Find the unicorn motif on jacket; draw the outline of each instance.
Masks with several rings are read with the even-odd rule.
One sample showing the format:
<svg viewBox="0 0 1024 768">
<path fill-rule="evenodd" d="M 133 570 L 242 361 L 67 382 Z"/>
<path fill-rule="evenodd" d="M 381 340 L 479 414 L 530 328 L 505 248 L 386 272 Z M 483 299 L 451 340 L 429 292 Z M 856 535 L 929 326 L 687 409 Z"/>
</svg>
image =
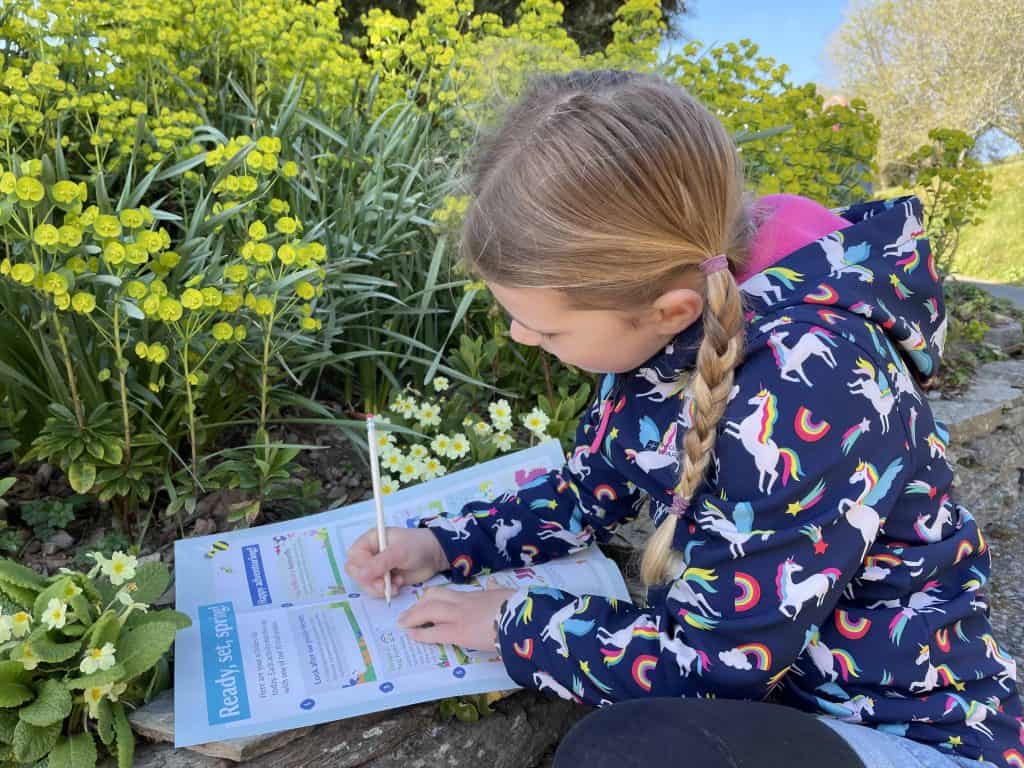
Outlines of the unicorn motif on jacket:
<svg viewBox="0 0 1024 768">
<path fill-rule="evenodd" d="M 567 659 L 569 652 L 566 635 L 570 634 L 579 637 L 586 635 L 592 630 L 595 624 L 594 620 L 580 620 L 571 617 L 588 612 L 590 596 L 585 596 L 575 601 L 570 603 L 552 615 L 544 628 L 540 631 L 540 638 L 543 643 L 553 639 L 556 644 L 556 652 Z"/>
<path fill-rule="evenodd" d="M 980 636 L 986 650 L 986 657 L 993 660 L 1002 667 L 1003 671 L 995 677 L 1001 687 L 1008 691 L 1012 688 L 1011 684 L 1017 682 L 1016 663 L 1014 658 L 1000 648 L 991 634 L 986 633 Z M 1024 737 L 1024 721 L 1022 721 L 1022 737 Z M 1021 743 L 1024 744 L 1024 738 Z"/>
<path fill-rule="evenodd" d="M 728 518 L 710 499 L 704 499 L 703 508 L 697 515 L 698 522 L 704 530 L 713 531 L 729 542 L 729 551 L 733 559 L 747 556 L 742 546 L 752 538 L 759 535 L 762 541 L 766 541 L 776 532 L 772 530 L 752 529 L 754 514 L 751 505 L 746 502 L 740 502 L 734 505 L 732 519 Z"/>
<path fill-rule="evenodd" d="M 678 579 L 673 582 L 668 594 L 668 599 L 686 605 L 693 606 L 702 612 L 705 616 L 709 614 L 720 618 L 721 613 L 712 608 L 704 595 L 698 592 L 690 585 L 691 581 L 696 582 L 705 592 L 716 593 L 716 589 L 711 582 L 716 581 L 718 577 L 713 570 L 691 567 L 687 567 Z"/>
<path fill-rule="evenodd" d="M 710 665 L 710 659 L 705 651 L 694 649 L 685 643 L 680 633 L 677 632 L 671 640 L 666 640 L 664 635 L 661 636 L 661 646 L 663 651 L 667 650 L 673 654 L 681 675 L 690 675 L 696 662 L 696 672 L 701 675 Z"/>
<path fill-rule="evenodd" d="M 843 498 L 839 502 L 839 510 L 849 524 L 860 532 L 864 542 L 864 548 L 861 559 L 865 557 L 881 526 L 881 517 L 873 506 L 888 494 L 894 480 L 904 467 L 901 459 L 894 459 L 880 477 L 873 464 L 861 460 L 849 480 L 850 484 L 864 483 L 863 490 L 856 499 Z"/>
<path fill-rule="evenodd" d="M 829 368 L 835 368 L 837 364 L 829 345 L 835 347 L 834 335 L 821 327 L 813 326 L 808 332 L 801 336 L 792 349 L 785 346 L 784 340 L 789 336 L 789 332 L 774 331 L 770 336 L 768 342 L 780 371 L 780 379 L 795 382 L 802 380 L 807 386 L 813 386 L 803 370 L 804 363 L 812 356 L 821 357 Z"/>
<path fill-rule="evenodd" d="M 981 733 L 989 739 L 993 739 L 993 732 L 984 722 L 987 716 L 998 711 L 999 700 L 993 697 L 987 704 L 974 700 L 968 701 L 956 694 L 947 694 L 947 702 L 944 714 L 948 715 L 955 707 L 959 707 L 964 713 L 965 717 L 964 724 L 968 727 Z"/>
<path fill-rule="evenodd" d="M 793 582 L 792 575 L 805 569 L 790 556 L 778 566 L 776 580 L 777 593 L 780 600 L 779 611 L 788 618 L 795 619 L 806 602 L 816 599 L 816 606 L 820 607 L 831 588 L 841 576 L 841 572 L 834 568 L 827 568 L 819 573 L 812 574 L 801 582 Z"/>
<path fill-rule="evenodd" d="M 904 366 L 899 366 L 891 362 L 887 364 L 886 368 L 892 380 L 897 399 L 904 395 L 908 395 L 920 403 L 922 398 Z"/>
<path fill-rule="evenodd" d="M 739 422 L 729 421 L 725 422 L 724 433 L 740 440 L 745 450 L 753 456 L 759 474 L 758 487 L 759 491 L 770 494 L 779 475 L 777 468 L 780 458 L 783 462 L 783 485 L 787 485 L 790 478 L 800 480 L 800 462 L 796 453 L 791 449 L 779 447 L 772 438 L 773 430 L 778 417 L 776 396 L 763 388 L 755 396 L 748 400 L 748 404 L 756 406 L 755 411 Z"/>
<path fill-rule="evenodd" d="M 923 225 L 914 212 L 910 201 L 906 201 L 902 204 L 906 215 L 901 233 L 894 242 L 884 245 L 883 254 L 885 258 L 892 256 L 901 257 L 905 254 L 911 254 L 917 249 L 917 240 L 925 235 Z"/>
<path fill-rule="evenodd" d="M 874 279 L 874 274 L 872 270 L 862 265 L 870 257 L 871 249 L 869 242 L 861 243 L 848 249 L 844 248 L 844 236 L 841 230 L 827 235 L 818 241 L 824 252 L 830 267 L 829 276 L 839 278 L 848 273 L 857 275 L 860 282 L 871 283 Z"/>
<path fill-rule="evenodd" d="M 919 515 L 914 525 L 914 529 L 923 542 L 933 543 L 941 541 L 943 526 L 952 523 L 953 515 L 948 494 L 943 494 L 931 524 L 927 523 L 928 514 Z"/>
<path fill-rule="evenodd" d="M 744 293 L 756 296 L 769 305 L 782 300 L 782 289 L 771 281 L 776 279 L 792 291 L 797 283 L 802 282 L 803 278 L 802 274 L 791 269 L 780 267 L 770 267 L 750 277 L 740 287 Z"/>
<path fill-rule="evenodd" d="M 648 399 L 655 403 L 662 402 L 679 394 L 685 385 L 685 382 L 679 379 L 664 380 L 655 369 L 650 367 L 640 367 L 635 375 L 647 381 L 652 387 L 645 392 L 637 393 L 636 397 Z"/>
<path fill-rule="evenodd" d="M 625 454 L 628 460 L 637 464 L 639 468 L 648 473 L 668 467 L 678 467 L 678 450 L 676 445 L 677 425 L 674 421 L 663 434 L 659 434 L 657 426 L 651 417 L 645 415 L 640 419 L 639 438 L 641 446 L 645 446 L 655 443 L 657 447 L 653 450 L 642 450 L 626 449 Z"/>
<path fill-rule="evenodd" d="M 917 691 L 927 693 L 939 686 L 940 680 L 945 687 L 953 686 L 962 691 L 964 686 L 946 663 L 938 666 L 932 665 L 930 659 L 930 645 L 920 645 L 919 654 L 915 662 L 918 666 L 926 665 L 925 677 L 920 681 L 910 683 L 907 689 L 911 692 Z"/>
<path fill-rule="evenodd" d="M 879 416 L 882 427 L 882 433 L 887 433 L 889 429 L 889 416 L 895 404 L 895 397 L 881 372 L 877 373 L 871 362 L 863 358 L 858 358 L 857 365 L 853 372 L 865 377 L 846 383 L 852 394 L 861 395 L 869 401 Z"/>
<path fill-rule="evenodd" d="M 809 657 L 821 676 L 834 683 L 841 673 L 844 683 L 851 677 L 858 677 L 861 670 L 852 656 L 849 652 L 841 649 L 832 650 L 821 641 L 819 627 L 813 624 L 805 632 L 805 645 L 804 652 Z M 836 667 L 837 662 L 839 666 L 838 671 Z"/>
</svg>

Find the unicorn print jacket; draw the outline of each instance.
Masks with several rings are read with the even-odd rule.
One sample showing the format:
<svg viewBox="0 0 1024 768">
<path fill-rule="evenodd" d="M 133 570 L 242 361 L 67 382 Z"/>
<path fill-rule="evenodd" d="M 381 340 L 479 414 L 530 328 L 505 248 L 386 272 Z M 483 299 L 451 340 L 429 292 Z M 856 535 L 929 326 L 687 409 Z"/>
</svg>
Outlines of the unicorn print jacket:
<svg viewBox="0 0 1024 768">
<path fill-rule="evenodd" d="M 984 590 L 990 561 L 980 527 L 952 493 L 952 469 L 946 459 L 947 433 L 917 386 L 937 372 L 946 326 L 941 287 L 923 230 L 919 200 L 910 197 L 858 205 L 839 212 L 851 224 L 801 248 L 741 284 L 748 306 L 747 352 L 719 430 L 708 478 L 676 528 L 679 564 L 673 581 L 649 591 L 647 607 L 542 588 L 519 591 L 503 606 L 498 641 L 510 676 L 520 684 L 597 706 L 639 696 L 713 696 L 774 701 L 882 729 L 958 754 L 1007 766 L 1024 766 L 1024 719 L 1015 688 L 1015 662 L 992 636 Z M 656 523 L 666 515 L 679 471 L 678 447 L 693 413 L 679 379 L 694 363 L 701 328 L 691 327 L 637 371 L 604 377 L 597 400 L 580 422 L 575 450 L 565 466 L 492 503 L 474 502 L 456 517 L 426 520 L 453 565 L 451 577 L 461 582 L 484 570 L 522 567 L 580 549 L 647 507 Z"/>
</svg>

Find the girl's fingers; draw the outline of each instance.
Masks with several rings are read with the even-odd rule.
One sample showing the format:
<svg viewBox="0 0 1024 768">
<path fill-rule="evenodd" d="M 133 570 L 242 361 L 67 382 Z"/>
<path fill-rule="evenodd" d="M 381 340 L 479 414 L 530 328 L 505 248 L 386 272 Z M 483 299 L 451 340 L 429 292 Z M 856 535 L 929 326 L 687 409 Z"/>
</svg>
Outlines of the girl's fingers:
<svg viewBox="0 0 1024 768">
<path fill-rule="evenodd" d="M 423 643 L 434 643 L 443 644 L 448 643 L 457 644 L 459 637 L 458 631 L 459 625 L 450 623 L 448 624 L 436 624 L 433 626 L 410 629 L 406 632 L 412 640 Z"/>
<path fill-rule="evenodd" d="M 429 598 L 425 598 L 399 617 L 399 626 L 406 628 L 418 627 L 428 623 L 434 624 L 457 623 L 459 619 L 457 607 L 453 603 Z"/>
</svg>

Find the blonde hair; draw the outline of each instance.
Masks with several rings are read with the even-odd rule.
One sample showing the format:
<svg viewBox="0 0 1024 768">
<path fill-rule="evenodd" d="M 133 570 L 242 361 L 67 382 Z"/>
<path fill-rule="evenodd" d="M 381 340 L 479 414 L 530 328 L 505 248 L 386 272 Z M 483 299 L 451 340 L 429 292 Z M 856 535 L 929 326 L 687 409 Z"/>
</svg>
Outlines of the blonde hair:
<svg viewBox="0 0 1024 768">
<path fill-rule="evenodd" d="M 557 289 L 579 308 L 604 309 L 651 305 L 670 282 L 685 274 L 699 274 L 698 264 L 715 255 L 725 253 L 732 270 L 740 270 L 747 260 L 752 223 L 739 154 L 724 126 L 688 92 L 655 76 L 612 70 L 598 70 L 540 77 L 506 114 L 498 130 L 481 142 L 476 156 L 471 190 L 473 199 L 464 224 L 461 249 L 466 265 L 485 279 L 507 287 Z M 674 492 L 677 503 L 688 503 L 701 486 L 744 347 L 744 322 L 741 296 L 731 270 L 710 273 L 704 281 L 703 336 L 687 389 L 694 402 L 692 425 L 682 440 L 680 477 Z M 646 584 L 659 583 L 671 577 L 672 547 L 678 516 L 668 514 L 648 543 L 640 571 Z"/>
</svg>

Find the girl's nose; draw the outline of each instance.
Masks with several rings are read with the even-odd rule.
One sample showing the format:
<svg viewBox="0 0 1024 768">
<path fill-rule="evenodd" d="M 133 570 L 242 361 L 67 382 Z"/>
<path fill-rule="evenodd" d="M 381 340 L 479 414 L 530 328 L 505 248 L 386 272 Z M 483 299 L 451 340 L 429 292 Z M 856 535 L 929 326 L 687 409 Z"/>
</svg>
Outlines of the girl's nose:
<svg viewBox="0 0 1024 768">
<path fill-rule="evenodd" d="M 540 343 L 540 335 L 524 327 L 517 320 L 511 320 L 509 336 L 517 343 L 528 346 L 538 346 Z"/>
</svg>

